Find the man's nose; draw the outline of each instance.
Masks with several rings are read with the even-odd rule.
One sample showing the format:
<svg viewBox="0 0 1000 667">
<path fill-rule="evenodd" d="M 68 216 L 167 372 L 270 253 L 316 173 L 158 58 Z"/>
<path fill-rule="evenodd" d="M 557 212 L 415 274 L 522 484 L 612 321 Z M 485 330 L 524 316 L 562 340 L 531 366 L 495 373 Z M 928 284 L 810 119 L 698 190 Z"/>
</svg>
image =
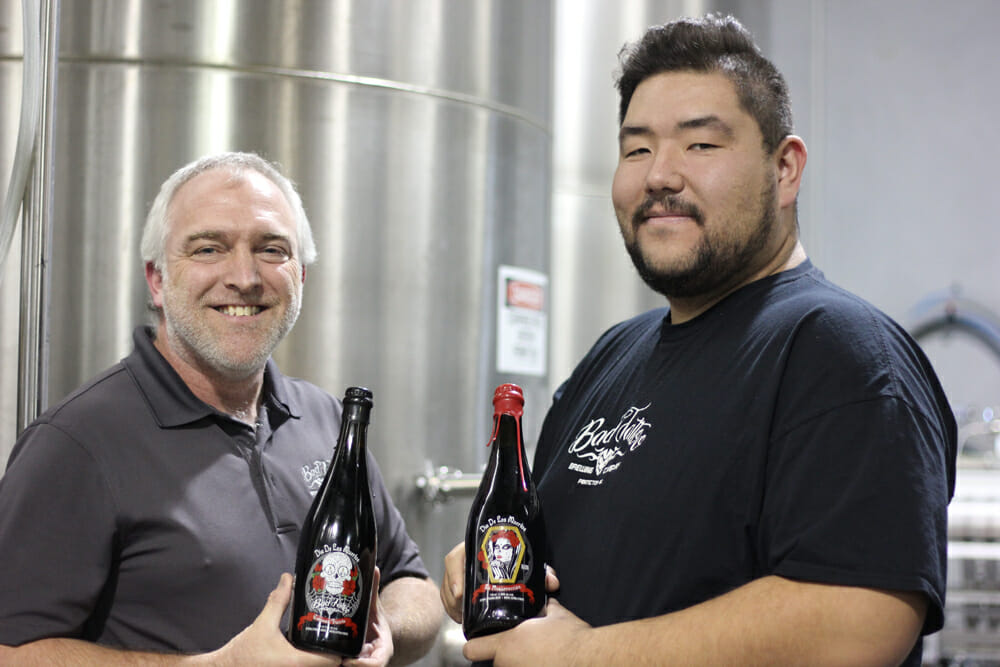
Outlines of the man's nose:
<svg viewBox="0 0 1000 667">
<path fill-rule="evenodd" d="M 674 193 L 680 192 L 684 187 L 684 179 L 679 168 L 680 160 L 674 149 L 658 150 L 650 162 L 650 166 L 646 176 L 646 188 L 649 193 L 669 192 Z"/>
<path fill-rule="evenodd" d="M 261 279 L 258 261 L 254 253 L 248 250 L 234 250 L 227 261 L 226 273 L 225 278 L 227 287 L 243 292 L 253 290 L 261 285 Z"/>
</svg>

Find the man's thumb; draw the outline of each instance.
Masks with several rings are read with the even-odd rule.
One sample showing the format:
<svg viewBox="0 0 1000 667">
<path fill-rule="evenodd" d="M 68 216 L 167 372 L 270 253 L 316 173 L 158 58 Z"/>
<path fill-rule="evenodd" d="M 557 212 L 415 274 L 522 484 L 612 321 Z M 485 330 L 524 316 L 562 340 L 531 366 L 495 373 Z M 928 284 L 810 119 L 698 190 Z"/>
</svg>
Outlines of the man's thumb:
<svg viewBox="0 0 1000 667">
<path fill-rule="evenodd" d="M 280 625 L 281 620 L 291 598 L 293 577 L 288 573 L 283 573 L 280 578 L 276 588 L 271 591 L 268 597 L 266 605 L 258 617 L 261 620 L 276 626 Z"/>
</svg>

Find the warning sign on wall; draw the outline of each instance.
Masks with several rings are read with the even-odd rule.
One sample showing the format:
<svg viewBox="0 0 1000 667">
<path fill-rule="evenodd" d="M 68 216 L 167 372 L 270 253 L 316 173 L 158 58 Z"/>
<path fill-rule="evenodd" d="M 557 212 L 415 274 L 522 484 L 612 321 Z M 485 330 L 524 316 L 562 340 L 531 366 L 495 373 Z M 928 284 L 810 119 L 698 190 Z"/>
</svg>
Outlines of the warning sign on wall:
<svg viewBox="0 0 1000 667">
<path fill-rule="evenodd" d="M 547 357 L 547 275 L 528 269 L 501 265 L 498 270 L 497 372 L 542 376 L 546 373 Z"/>
</svg>

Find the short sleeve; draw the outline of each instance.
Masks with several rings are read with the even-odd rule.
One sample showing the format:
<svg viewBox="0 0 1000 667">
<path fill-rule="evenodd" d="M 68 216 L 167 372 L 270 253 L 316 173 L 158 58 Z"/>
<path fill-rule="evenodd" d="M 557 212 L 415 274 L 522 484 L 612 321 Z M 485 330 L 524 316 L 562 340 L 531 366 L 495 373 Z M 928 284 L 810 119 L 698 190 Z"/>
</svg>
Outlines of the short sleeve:
<svg viewBox="0 0 1000 667">
<path fill-rule="evenodd" d="M 50 636 L 88 638 L 88 626 L 99 613 L 101 597 L 112 568 L 116 521 L 114 505 L 105 478 L 88 452 L 66 434 L 52 425 L 41 423 L 29 427 L 18 441 L 0 485 L 0 644 L 17 645 Z"/>
<path fill-rule="evenodd" d="M 761 559 L 767 571 L 791 578 L 827 583 L 926 593 L 930 603 L 924 633 L 938 630 L 943 622 L 944 577 L 946 556 L 946 523 L 948 498 L 946 458 L 940 445 L 942 435 L 924 416 L 898 398 L 883 397 L 843 405 L 805 421 L 775 440 L 768 464 L 768 480 L 761 518 Z"/>
</svg>

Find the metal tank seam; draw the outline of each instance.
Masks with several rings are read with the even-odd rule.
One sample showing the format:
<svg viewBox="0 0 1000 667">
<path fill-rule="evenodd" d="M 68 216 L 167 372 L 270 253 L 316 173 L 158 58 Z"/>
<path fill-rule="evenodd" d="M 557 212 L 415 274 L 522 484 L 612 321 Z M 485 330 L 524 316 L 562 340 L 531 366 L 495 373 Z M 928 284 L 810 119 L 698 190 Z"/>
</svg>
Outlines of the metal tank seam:
<svg viewBox="0 0 1000 667">
<path fill-rule="evenodd" d="M 60 63 L 118 65 L 197 70 L 217 70 L 257 75 L 337 82 L 398 91 L 437 98 L 486 109 L 524 122 L 551 136 L 551 127 L 533 116 L 523 113 L 514 106 L 493 102 L 481 97 L 425 86 L 376 77 L 326 72 L 318 70 L 299 69 L 276 67 L 223 65 L 210 63 L 195 63 L 153 59 L 138 60 L 126 58 L 88 57 L 77 57 L 60 55 Z"/>
</svg>

